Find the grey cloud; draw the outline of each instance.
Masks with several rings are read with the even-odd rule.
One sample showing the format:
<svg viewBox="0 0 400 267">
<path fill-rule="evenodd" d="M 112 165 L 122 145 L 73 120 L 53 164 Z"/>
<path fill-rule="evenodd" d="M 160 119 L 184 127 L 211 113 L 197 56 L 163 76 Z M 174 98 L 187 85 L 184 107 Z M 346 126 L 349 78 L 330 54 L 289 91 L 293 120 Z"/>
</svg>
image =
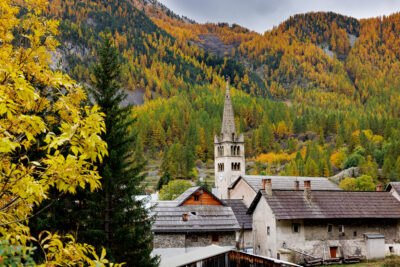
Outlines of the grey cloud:
<svg viewBox="0 0 400 267">
<path fill-rule="evenodd" d="M 387 15 L 400 11 L 400 0 L 314 0 L 211 0 L 158 0 L 179 15 L 186 16 L 201 23 L 210 22 L 225 22 L 238 24 L 261 33 L 271 29 L 287 19 L 292 15 L 302 13 L 313 11 L 333 11 L 341 14 L 358 18 L 366 18 Z"/>
</svg>

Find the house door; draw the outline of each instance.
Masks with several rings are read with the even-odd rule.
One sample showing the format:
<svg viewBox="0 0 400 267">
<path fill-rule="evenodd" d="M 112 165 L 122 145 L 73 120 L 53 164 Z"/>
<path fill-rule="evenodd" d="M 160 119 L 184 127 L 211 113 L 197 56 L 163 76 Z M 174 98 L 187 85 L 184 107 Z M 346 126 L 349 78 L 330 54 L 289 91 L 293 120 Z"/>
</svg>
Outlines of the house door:
<svg viewBox="0 0 400 267">
<path fill-rule="evenodd" d="M 337 256 L 337 251 L 338 247 L 330 247 L 330 254 L 331 258 L 336 258 Z"/>
</svg>

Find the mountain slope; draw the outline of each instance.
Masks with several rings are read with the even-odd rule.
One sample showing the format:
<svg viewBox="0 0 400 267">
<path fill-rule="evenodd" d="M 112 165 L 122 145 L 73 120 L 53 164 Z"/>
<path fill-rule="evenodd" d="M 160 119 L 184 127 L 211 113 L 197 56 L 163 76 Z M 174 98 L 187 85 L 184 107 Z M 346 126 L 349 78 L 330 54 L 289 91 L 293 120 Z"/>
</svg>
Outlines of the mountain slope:
<svg viewBox="0 0 400 267">
<path fill-rule="evenodd" d="M 102 30 L 110 29 L 121 52 L 124 76 L 123 84 L 127 90 L 143 91 L 145 103 L 134 110 L 139 138 L 138 148 L 143 147 L 147 157 L 163 161 L 162 170 L 174 173 L 179 177 L 196 177 L 194 162 L 198 160 L 205 162 L 213 159 L 213 137 L 220 129 L 225 77 L 230 79 L 237 129 L 245 134 L 246 157 L 268 164 L 269 172 L 293 175 L 331 175 L 345 167 L 360 166 L 363 172 L 372 176 L 376 183 L 398 178 L 400 174 L 400 152 L 397 148 L 400 138 L 398 128 L 400 124 L 399 83 L 399 13 L 380 19 L 357 20 L 334 13 L 313 13 L 294 16 L 275 29 L 262 35 L 236 25 L 220 24 L 198 24 L 186 18 L 181 18 L 166 8 L 153 1 L 66 1 L 52 0 L 49 15 L 61 18 L 62 44 L 61 52 L 69 63 L 63 66 L 76 78 L 83 82 L 89 81 L 90 76 L 88 68 L 101 38 Z M 256 164 L 254 171 L 260 173 L 264 167 Z M 377 168 L 383 168 L 383 175 L 378 175 Z M 350 42 L 352 38 L 358 38 L 354 44 Z M 214 55 L 210 51 L 226 57 Z"/>
</svg>

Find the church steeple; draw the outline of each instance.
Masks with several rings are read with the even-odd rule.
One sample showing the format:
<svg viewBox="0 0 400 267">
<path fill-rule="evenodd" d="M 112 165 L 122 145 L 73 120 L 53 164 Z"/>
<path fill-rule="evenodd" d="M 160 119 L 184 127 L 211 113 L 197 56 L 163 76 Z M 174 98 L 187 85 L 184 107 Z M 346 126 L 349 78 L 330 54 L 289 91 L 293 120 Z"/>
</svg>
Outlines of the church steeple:
<svg viewBox="0 0 400 267">
<path fill-rule="evenodd" d="M 214 137 L 214 152 L 215 174 L 215 192 L 218 197 L 222 199 L 229 198 L 229 186 L 240 176 L 245 175 L 245 163 L 244 138 L 243 133 L 237 136 L 233 111 L 228 81 L 227 80 L 222 124 L 221 135 Z"/>
<path fill-rule="evenodd" d="M 224 105 L 223 118 L 221 132 L 225 138 L 226 137 L 236 136 L 236 130 L 234 116 L 232 105 L 228 80 L 226 82 L 226 92 Z"/>
</svg>

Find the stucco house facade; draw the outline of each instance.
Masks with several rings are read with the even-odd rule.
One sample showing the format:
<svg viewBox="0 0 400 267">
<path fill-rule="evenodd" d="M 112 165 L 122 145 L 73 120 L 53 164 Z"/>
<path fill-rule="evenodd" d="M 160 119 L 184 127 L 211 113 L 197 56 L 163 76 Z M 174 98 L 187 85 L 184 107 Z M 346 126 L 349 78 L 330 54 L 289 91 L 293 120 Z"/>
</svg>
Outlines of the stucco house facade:
<svg viewBox="0 0 400 267">
<path fill-rule="evenodd" d="M 368 258 L 381 258 L 391 253 L 400 254 L 400 248 L 399 222 L 400 216 L 400 202 L 389 192 L 356 192 L 316 190 L 312 191 L 312 181 L 304 181 L 302 190 L 273 190 L 271 179 L 265 179 L 261 189 L 250 206 L 249 211 L 253 217 L 254 254 L 276 257 L 285 260 L 293 260 L 291 255 L 295 252 L 307 256 L 326 259 L 340 257 L 344 258 L 356 255 Z"/>
</svg>

